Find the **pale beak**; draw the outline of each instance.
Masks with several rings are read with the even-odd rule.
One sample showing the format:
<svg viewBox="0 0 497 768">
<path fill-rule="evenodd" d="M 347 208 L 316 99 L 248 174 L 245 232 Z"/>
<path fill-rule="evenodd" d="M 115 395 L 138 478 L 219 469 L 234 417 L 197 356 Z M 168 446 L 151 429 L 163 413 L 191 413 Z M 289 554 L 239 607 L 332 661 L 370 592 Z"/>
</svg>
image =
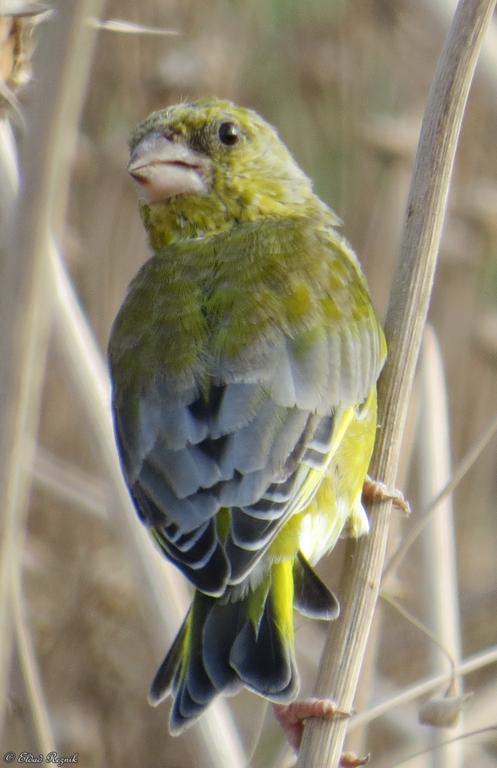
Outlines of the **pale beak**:
<svg viewBox="0 0 497 768">
<path fill-rule="evenodd" d="M 184 144 L 167 138 L 158 132 L 152 132 L 144 137 L 133 150 L 130 159 L 128 170 L 139 189 L 139 196 L 150 204 L 166 200 L 176 195 L 193 194 L 205 194 L 207 190 L 207 185 L 204 173 L 206 168 L 206 158 L 202 155 Z"/>
</svg>

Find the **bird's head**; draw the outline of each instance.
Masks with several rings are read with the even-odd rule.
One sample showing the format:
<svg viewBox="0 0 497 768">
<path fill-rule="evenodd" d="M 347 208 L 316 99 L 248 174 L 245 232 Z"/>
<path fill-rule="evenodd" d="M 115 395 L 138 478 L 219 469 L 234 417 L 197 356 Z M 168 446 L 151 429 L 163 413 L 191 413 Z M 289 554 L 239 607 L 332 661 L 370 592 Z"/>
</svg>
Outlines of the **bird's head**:
<svg viewBox="0 0 497 768">
<path fill-rule="evenodd" d="M 142 215 L 153 246 L 157 248 L 173 240 L 226 230 L 237 223 L 259 218 L 298 215 L 309 211 L 309 206 L 322 206 L 313 194 L 310 181 L 300 169 L 274 129 L 254 112 L 225 101 L 210 98 L 177 105 L 153 113 L 135 128 L 130 138 L 130 160 L 128 169 L 138 188 Z"/>
</svg>

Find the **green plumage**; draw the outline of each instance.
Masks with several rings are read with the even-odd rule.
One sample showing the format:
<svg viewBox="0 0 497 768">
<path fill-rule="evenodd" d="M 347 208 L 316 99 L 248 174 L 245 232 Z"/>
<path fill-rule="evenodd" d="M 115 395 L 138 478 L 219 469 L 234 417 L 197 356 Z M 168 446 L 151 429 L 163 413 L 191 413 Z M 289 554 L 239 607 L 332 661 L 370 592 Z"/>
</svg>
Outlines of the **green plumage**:
<svg viewBox="0 0 497 768">
<path fill-rule="evenodd" d="M 385 357 L 385 344 L 357 259 L 335 230 L 336 218 L 313 193 L 311 185 L 270 126 L 254 113 L 217 100 L 204 100 L 154 113 L 132 134 L 130 170 L 140 188 L 140 209 L 153 252 L 132 283 L 113 327 L 109 346 L 116 434 L 126 480 L 138 511 L 162 552 L 183 571 L 198 590 L 185 623 L 153 683 L 151 697 L 155 701 L 173 693 L 172 730 L 177 732 L 197 717 L 219 691 L 231 693 L 243 684 L 274 701 L 294 698 L 298 687 L 293 645 L 293 605 L 308 615 L 330 618 L 338 614 L 338 602 L 317 578 L 309 565 L 330 549 L 346 526 L 356 536 L 368 528 L 360 498 L 376 428 L 375 384 Z"/>
</svg>

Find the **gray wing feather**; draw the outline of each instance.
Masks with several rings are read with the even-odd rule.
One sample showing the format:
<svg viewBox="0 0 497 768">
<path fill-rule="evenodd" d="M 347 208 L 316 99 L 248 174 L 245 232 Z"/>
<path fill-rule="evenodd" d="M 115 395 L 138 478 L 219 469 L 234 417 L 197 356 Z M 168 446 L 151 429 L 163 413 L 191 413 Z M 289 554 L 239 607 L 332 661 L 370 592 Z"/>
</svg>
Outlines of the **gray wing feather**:
<svg viewBox="0 0 497 768">
<path fill-rule="evenodd" d="M 273 453 L 275 437 L 284 424 L 287 414 L 285 409 L 268 399 L 262 405 L 250 423 L 232 433 L 229 438 L 220 462 L 223 474 L 227 479 L 237 471 L 244 474 L 264 469 L 270 462 Z"/>
<path fill-rule="evenodd" d="M 148 525 L 160 529 L 165 551 L 181 562 L 190 579 L 218 595 L 229 577 L 236 582 L 247 574 L 284 523 L 295 496 L 311 467 L 322 468 L 327 461 L 333 434 L 334 411 L 362 402 L 375 382 L 382 365 L 381 332 L 372 310 L 358 319 L 353 319 L 348 280 L 354 277 L 349 263 L 337 300 L 344 311 L 344 322 L 328 323 L 317 315 L 314 327 L 280 328 L 277 322 L 263 327 L 256 343 L 243 348 L 238 357 L 202 354 L 198 364 L 181 377 L 164 370 L 155 380 L 144 381 L 132 392 L 123 381 L 114 390 L 114 415 L 124 471 L 142 517 Z M 131 344 L 111 344 L 111 361 L 125 372 L 125 354 L 138 354 L 140 345 L 134 337 Z M 222 508 L 232 509 L 232 531 L 221 543 L 214 518 Z M 329 242 L 334 258 L 348 246 L 337 246 L 334 236 Z M 209 560 L 218 564 L 219 578 L 208 566 Z M 314 331 L 312 343 L 305 344 L 306 334 Z M 316 236 L 311 242 L 322 248 L 323 240 Z M 203 386 L 211 390 L 202 396 Z"/>
<path fill-rule="evenodd" d="M 216 461 L 196 446 L 189 446 L 179 450 L 172 450 L 168 448 L 160 441 L 154 447 L 147 456 L 147 461 L 158 473 L 162 473 L 165 479 L 177 497 L 183 499 L 193 494 L 200 488 L 210 488 L 224 478 Z"/>
<path fill-rule="evenodd" d="M 251 383 L 239 383 L 233 382 L 227 386 L 218 411 L 212 415 L 210 430 L 211 437 L 215 439 L 221 436 L 232 433 L 252 422 L 263 403 L 269 396 L 259 384 Z"/>
<path fill-rule="evenodd" d="M 243 476 L 238 476 L 228 482 L 224 483 L 218 494 L 220 505 L 224 507 L 245 507 L 251 505 L 261 497 L 268 485 L 268 472 L 263 469 L 248 474 Z"/>
<path fill-rule="evenodd" d="M 212 493 L 201 491 L 185 499 L 179 499 L 174 493 L 164 476 L 151 465 L 145 462 L 142 467 L 137 481 L 142 491 L 148 495 L 164 516 L 162 523 L 166 525 L 172 523 L 179 527 L 181 533 L 186 533 L 194 529 L 216 514 L 219 510 L 219 501 Z M 155 525 L 162 521 L 153 520 L 151 524 Z"/>
<path fill-rule="evenodd" d="M 302 349 L 298 339 L 284 338 L 270 368 L 270 394 L 274 401 L 283 407 L 290 408 L 297 407 L 306 411 L 329 411 L 332 402 L 329 398 L 329 387 L 327 375 L 328 346 L 324 334 L 322 338 L 317 338 L 309 348 Z"/>
<path fill-rule="evenodd" d="M 160 427 L 161 435 L 167 448 L 177 450 L 188 444 L 194 445 L 199 443 L 207 437 L 209 432 L 208 425 L 193 416 L 187 407 L 177 408 L 169 411 L 165 409 L 158 403 L 153 409 L 151 416 L 158 416 Z"/>
</svg>

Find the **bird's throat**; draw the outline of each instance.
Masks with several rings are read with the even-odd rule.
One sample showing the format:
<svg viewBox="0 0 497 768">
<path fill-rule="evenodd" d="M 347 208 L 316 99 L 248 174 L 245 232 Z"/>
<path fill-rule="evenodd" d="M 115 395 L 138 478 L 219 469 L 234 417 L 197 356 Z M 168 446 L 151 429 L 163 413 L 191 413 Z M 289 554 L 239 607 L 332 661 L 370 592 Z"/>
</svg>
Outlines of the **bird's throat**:
<svg viewBox="0 0 497 768">
<path fill-rule="evenodd" d="M 155 252 L 176 241 L 199 238 L 228 230 L 233 226 L 234 220 L 219 202 L 208 197 L 180 195 L 163 203 L 158 203 L 151 205 L 142 202 L 140 206 L 141 216 L 149 237 L 151 248 Z"/>
</svg>

